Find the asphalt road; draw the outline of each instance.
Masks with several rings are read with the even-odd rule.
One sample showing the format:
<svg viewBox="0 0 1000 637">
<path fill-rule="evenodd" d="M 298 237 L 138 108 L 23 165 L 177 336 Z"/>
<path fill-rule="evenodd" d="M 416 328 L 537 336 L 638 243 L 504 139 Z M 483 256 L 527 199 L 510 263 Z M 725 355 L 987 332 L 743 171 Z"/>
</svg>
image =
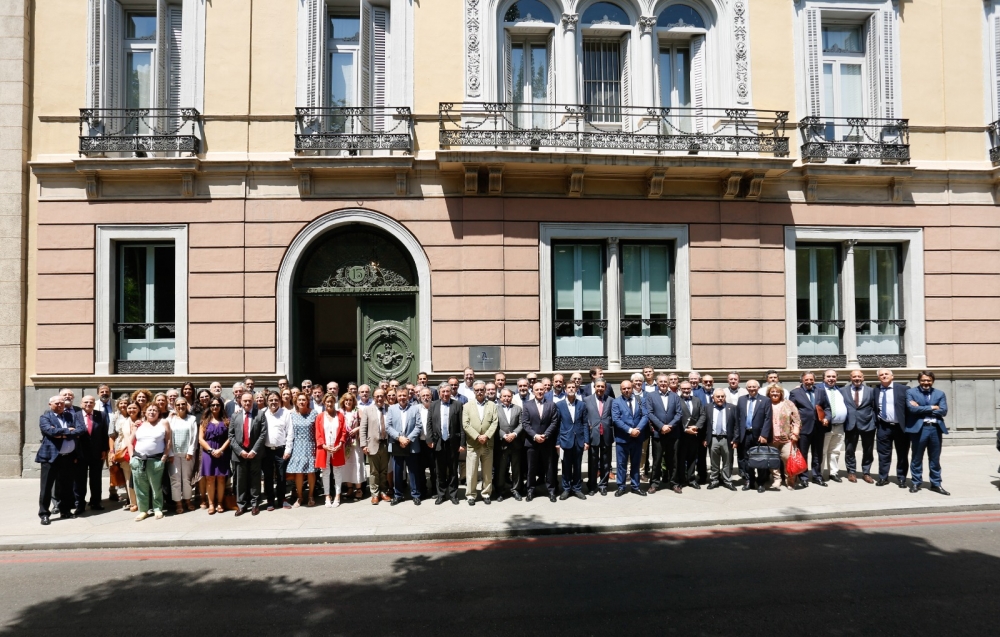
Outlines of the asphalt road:
<svg viewBox="0 0 1000 637">
<path fill-rule="evenodd" d="M 452 635 L 719 635 L 874 636 L 883 635 L 1000 635 L 1000 513 L 969 513 L 631 534 L 556 536 L 529 539 L 350 545 L 121 550 L 0 553 L 0 635 L 152 635 Z"/>
</svg>

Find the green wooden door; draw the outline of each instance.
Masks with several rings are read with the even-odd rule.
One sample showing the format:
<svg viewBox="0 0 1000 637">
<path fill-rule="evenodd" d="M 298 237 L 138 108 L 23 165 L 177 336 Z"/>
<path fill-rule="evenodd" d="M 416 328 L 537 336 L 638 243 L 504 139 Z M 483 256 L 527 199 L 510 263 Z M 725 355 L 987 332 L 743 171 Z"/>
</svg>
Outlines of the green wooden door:
<svg viewBox="0 0 1000 637">
<path fill-rule="evenodd" d="M 359 382 L 375 387 L 383 379 L 389 380 L 396 379 L 402 383 L 415 382 L 417 373 L 418 347 L 417 321 L 415 312 L 416 296 L 393 296 L 389 297 L 358 297 L 359 327 L 358 346 L 359 356 Z"/>
</svg>

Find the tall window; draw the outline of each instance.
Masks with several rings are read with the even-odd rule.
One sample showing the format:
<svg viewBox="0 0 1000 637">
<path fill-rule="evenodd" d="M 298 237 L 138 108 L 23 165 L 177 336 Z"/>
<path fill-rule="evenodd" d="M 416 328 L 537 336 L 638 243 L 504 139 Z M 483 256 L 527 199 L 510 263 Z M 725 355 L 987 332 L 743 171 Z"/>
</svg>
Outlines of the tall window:
<svg viewBox="0 0 1000 637">
<path fill-rule="evenodd" d="M 361 36 L 361 21 L 359 15 L 338 13 L 329 16 L 327 53 L 329 70 L 327 106 L 339 108 L 355 106 L 358 102 L 356 87 L 357 80 L 359 47 Z M 354 132 L 357 120 L 342 113 L 331 114 L 330 131 L 336 133 Z"/>
<path fill-rule="evenodd" d="M 589 108 L 589 119 L 593 122 L 622 123 L 621 107 L 630 104 L 630 19 L 622 8 L 611 2 L 598 2 L 589 6 L 584 12 L 581 19 L 583 27 L 583 101 Z"/>
<path fill-rule="evenodd" d="M 549 46 L 544 42 L 533 41 L 530 39 L 520 38 L 516 40 L 512 39 L 510 64 L 511 72 L 511 101 L 516 105 L 520 127 L 544 127 L 547 117 L 547 110 L 541 106 L 549 102 L 548 92 L 550 57 Z"/>
<path fill-rule="evenodd" d="M 125 56 L 125 109 L 148 109 L 156 106 L 154 74 L 154 60 L 156 53 L 157 25 L 156 12 L 126 12 L 124 46 Z M 129 132 L 133 134 L 141 134 L 148 133 L 148 118 L 130 124 L 137 129 Z"/>
<path fill-rule="evenodd" d="M 621 248 L 622 292 L 621 321 L 623 345 L 622 355 L 640 357 L 669 356 L 673 354 L 673 310 L 671 278 L 670 248 L 663 244 L 623 244 Z M 631 362 L 625 359 L 622 364 L 631 368 Z"/>
<path fill-rule="evenodd" d="M 865 58 L 863 31 L 862 26 L 824 25 L 822 29 L 823 69 L 822 117 L 858 118 L 865 116 L 863 71 Z M 831 126 L 826 138 L 832 141 L 836 136 Z"/>
<path fill-rule="evenodd" d="M 686 43 L 681 44 L 665 41 L 661 43 L 659 63 L 660 106 L 674 108 L 691 108 L 691 67 L 690 46 Z M 671 127 L 676 127 L 681 132 L 692 132 L 691 119 L 690 115 L 686 113 L 672 114 L 668 121 Z M 668 135 L 674 131 L 665 131 Z"/>
<path fill-rule="evenodd" d="M 123 243 L 118 245 L 118 317 L 116 331 L 119 336 L 118 357 L 119 361 L 167 361 L 175 359 L 175 289 L 174 285 L 175 269 L 175 249 L 173 244 L 141 244 Z"/>
<path fill-rule="evenodd" d="M 605 357 L 605 337 L 606 327 L 604 309 L 604 250 L 601 244 L 558 244 L 553 246 L 554 310 L 555 357 Z"/>
<path fill-rule="evenodd" d="M 841 318 L 839 298 L 839 283 L 840 263 L 837 246 L 796 247 L 796 270 L 798 341 L 798 356 L 829 356 L 841 354 Z"/>
<path fill-rule="evenodd" d="M 699 12 L 687 4 L 673 4 L 664 9 L 657 18 L 656 37 L 659 44 L 658 62 L 659 106 L 674 109 L 700 108 L 704 106 L 706 22 Z M 691 111 L 673 110 L 665 123 L 665 134 L 689 133 L 694 131 L 696 122 L 701 129 L 704 123 L 691 117 Z"/>
<path fill-rule="evenodd" d="M 902 326 L 900 321 L 899 266 L 898 248 L 894 246 L 855 246 L 854 251 L 854 296 L 857 331 L 857 347 L 859 355 L 897 355 L 902 353 Z"/>
</svg>

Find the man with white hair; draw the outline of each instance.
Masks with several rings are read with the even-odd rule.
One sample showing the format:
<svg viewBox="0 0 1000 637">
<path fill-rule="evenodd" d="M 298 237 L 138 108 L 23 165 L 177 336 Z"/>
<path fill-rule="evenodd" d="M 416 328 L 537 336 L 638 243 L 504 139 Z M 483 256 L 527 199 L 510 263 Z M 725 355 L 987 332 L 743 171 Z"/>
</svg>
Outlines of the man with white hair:
<svg viewBox="0 0 1000 637">
<path fill-rule="evenodd" d="M 49 525 L 54 489 L 56 494 L 55 503 L 62 518 L 76 518 L 72 508 L 74 503 L 73 484 L 73 466 L 79 454 L 76 442 L 85 429 L 65 412 L 65 399 L 61 394 L 49 398 L 49 409 L 40 416 L 39 425 L 42 436 L 42 442 L 34 460 L 40 464 L 40 481 L 39 516 L 42 525 Z"/>
<path fill-rule="evenodd" d="M 227 417 L 231 419 L 234 411 L 240 407 L 240 398 L 245 390 L 245 385 L 241 382 L 236 382 L 233 386 L 233 399 L 226 402 L 224 407 Z"/>
</svg>

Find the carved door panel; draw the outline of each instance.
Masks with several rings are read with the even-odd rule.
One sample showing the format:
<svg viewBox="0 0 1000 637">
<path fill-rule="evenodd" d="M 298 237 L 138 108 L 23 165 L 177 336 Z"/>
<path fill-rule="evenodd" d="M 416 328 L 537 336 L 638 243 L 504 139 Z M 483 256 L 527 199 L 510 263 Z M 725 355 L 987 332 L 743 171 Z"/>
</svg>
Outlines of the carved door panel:
<svg viewBox="0 0 1000 637">
<path fill-rule="evenodd" d="M 398 380 L 402 383 L 415 381 L 417 372 L 418 348 L 418 338 L 414 296 L 398 297 L 362 297 L 358 299 L 359 315 L 359 382 L 375 387 L 381 379 Z"/>
</svg>

